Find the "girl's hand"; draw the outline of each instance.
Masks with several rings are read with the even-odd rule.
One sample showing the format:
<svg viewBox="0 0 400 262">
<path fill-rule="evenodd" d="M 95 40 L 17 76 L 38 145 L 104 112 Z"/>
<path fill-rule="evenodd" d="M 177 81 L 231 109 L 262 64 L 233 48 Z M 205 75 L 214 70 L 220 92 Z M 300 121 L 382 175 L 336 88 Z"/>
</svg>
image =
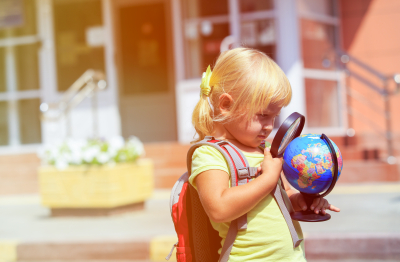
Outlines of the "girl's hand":
<svg viewBox="0 0 400 262">
<path fill-rule="evenodd" d="M 340 212 L 340 209 L 330 204 L 329 203 L 326 199 L 322 198 L 315 198 L 310 208 L 312 210 L 318 215 L 320 211 L 322 214 L 326 214 L 325 210 L 327 209 L 336 212 Z M 291 195 L 290 199 L 292 203 L 293 207 L 295 211 L 299 211 L 303 210 L 303 211 L 307 210 L 307 206 L 303 196 L 299 193 L 298 193 Z"/>
<path fill-rule="evenodd" d="M 264 151 L 264 160 L 261 164 L 261 168 L 260 166 L 257 171 L 260 172 L 264 173 L 269 176 L 276 177 L 277 182 L 282 170 L 283 160 L 282 158 L 273 158 L 270 152 L 270 148 L 266 147 Z"/>
<path fill-rule="evenodd" d="M 325 210 L 327 209 L 336 212 L 340 212 L 340 210 L 339 208 L 332 205 L 324 198 L 315 198 L 310 208 L 312 210 L 317 214 L 320 212 L 325 215 L 326 214 Z"/>
</svg>

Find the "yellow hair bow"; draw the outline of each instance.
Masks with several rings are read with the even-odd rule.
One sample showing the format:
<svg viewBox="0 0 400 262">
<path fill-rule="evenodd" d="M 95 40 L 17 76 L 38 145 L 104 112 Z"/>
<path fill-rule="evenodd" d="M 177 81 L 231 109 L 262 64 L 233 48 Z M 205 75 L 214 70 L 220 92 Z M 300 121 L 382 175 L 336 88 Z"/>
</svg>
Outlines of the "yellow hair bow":
<svg viewBox="0 0 400 262">
<path fill-rule="evenodd" d="M 207 71 L 203 73 L 202 77 L 202 81 L 200 86 L 201 90 L 200 97 L 203 94 L 207 96 L 209 96 L 211 91 L 211 87 L 209 85 L 210 80 L 212 73 L 210 66 L 208 66 Z"/>
</svg>

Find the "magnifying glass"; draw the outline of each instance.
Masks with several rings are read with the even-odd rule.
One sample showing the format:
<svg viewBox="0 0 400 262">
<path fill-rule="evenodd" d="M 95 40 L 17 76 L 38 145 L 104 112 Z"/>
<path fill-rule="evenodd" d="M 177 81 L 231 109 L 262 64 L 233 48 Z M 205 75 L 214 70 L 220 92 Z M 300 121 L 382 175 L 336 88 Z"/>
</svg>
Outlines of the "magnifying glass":
<svg viewBox="0 0 400 262">
<path fill-rule="evenodd" d="M 304 116 L 294 111 L 289 117 L 287 117 L 278 130 L 272 142 L 270 152 L 273 157 L 282 157 L 286 148 L 292 140 L 299 136 L 304 128 L 305 120 Z"/>
</svg>

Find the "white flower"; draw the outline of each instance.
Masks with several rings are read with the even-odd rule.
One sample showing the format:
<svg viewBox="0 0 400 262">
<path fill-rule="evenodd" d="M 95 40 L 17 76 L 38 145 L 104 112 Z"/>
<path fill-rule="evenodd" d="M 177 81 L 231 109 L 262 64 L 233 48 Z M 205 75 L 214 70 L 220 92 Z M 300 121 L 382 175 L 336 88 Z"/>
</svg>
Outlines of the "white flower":
<svg viewBox="0 0 400 262">
<path fill-rule="evenodd" d="M 110 149 L 114 150 L 118 150 L 124 147 L 125 143 L 125 141 L 123 137 L 121 136 L 117 136 L 115 137 L 111 137 L 113 138 L 109 139 L 109 145 Z"/>
<path fill-rule="evenodd" d="M 61 159 L 57 159 L 55 163 L 56 168 L 62 170 L 62 169 L 66 169 L 68 166 L 68 162 L 63 159 L 59 158 Z"/>
<path fill-rule="evenodd" d="M 87 141 L 80 139 L 68 139 L 66 142 L 66 144 L 70 151 L 74 152 L 81 151 L 82 151 L 85 146 L 87 145 Z"/>
<path fill-rule="evenodd" d="M 71 154 L 70 163 L 75 165 L 79 165 L 83 163 L 83 158 L 82 151 L 75 150 L 70 152 L 72 153 Z"/>
<path fill-rule="evenodd" d="M 109 154 L 110 158 L 113 158 L 117 155 L 119 150 L 118 150 L 114 148 L 110 148 L 109 146 L 107 153 Z"/>
<path fill-rule="evenodd" d="M 104 152 L 102 152 L 98 155 L 97 159 L 99 163 L 104 164 L 110 161 L 110 155 Z"/>
<path fill-rule="evenodd" d="M 117 136 L 106 140 L 80 139 L 69 139 L 50 144 L 44 145 L 38 152 L 38 156 L 42 159 L 43 163 L 54 165 L 59 169 L 64 169 L 71 165 L 94 164 L 106 164 L 110 165 L 120 162 L 131 162 L 136 160 L 140 155 L 144 154 L 144 147 L 141 141 L 136 137 L 130 137 L 126 143 L 122 136 Z"/>
<path fill-rule="evenodd" d="M 100 153 L 100 149 L 99 146 L 94 146 L 87 148 L 83 153 L 83 158 L 87 163 L 91 163 L 94 159 Z"/>
<path fill-rule="evenodd" d="M 139 156 L 143 155 L 145 153 L 143 143 L 135 136 L 131 136 L 128 141 L 127 144 L 127 148 L 128 146 L 129 150 L 134 150 L 135 153 Z"/>
</svg>

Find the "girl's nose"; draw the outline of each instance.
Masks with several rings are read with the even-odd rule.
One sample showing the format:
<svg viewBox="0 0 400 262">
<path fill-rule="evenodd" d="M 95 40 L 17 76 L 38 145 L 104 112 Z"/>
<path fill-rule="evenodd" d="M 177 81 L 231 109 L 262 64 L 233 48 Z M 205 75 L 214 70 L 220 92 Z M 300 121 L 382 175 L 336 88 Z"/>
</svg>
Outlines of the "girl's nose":
<svg viewBox="0 0 400 262">
<path fill-rule="evenodd" d="M 263 126 L 263 130 L 270 131 L 272 131 L 273 127 L 273 123 L 269 123 L 264 125 Z"/>
<path fill-rule="evenodd" d="M 263 125 L 263 130 L 272 131 L 274 124 L 274 120 L 269 120 L 271 121 L 266 121 Z"/>
</svg>

